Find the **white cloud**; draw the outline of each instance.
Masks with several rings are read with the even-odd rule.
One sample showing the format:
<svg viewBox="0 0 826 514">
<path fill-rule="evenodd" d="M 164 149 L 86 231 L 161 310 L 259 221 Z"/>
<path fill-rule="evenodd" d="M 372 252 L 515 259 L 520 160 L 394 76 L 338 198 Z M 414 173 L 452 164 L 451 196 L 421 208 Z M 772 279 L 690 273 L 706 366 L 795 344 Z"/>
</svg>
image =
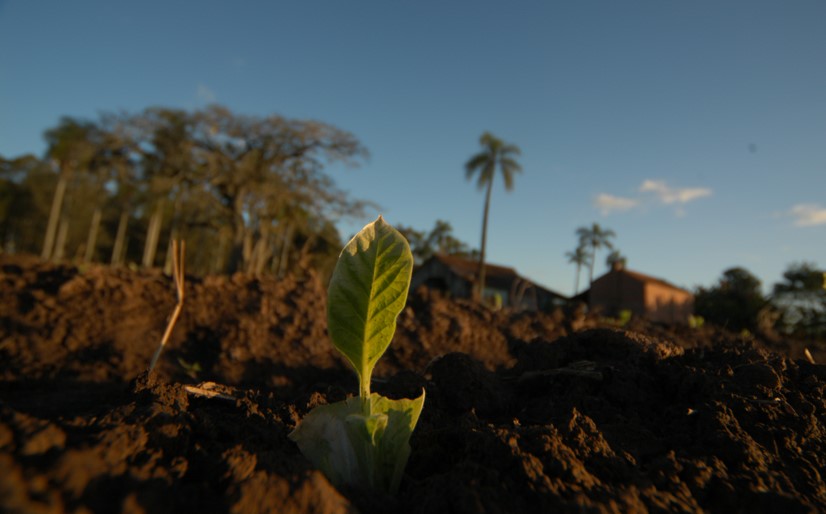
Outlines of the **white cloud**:
<svg viewBox="0 0 826 514">
<path fill-rule="evenodd" d="M 668 205 L 673 204 L 685 204 L 697 199 L 709 196 L 713 193 L 709 188 L 672 188 L 663 181 L 657 180 L 644 180 L 639 189 L 640 192 L 653 192 L 661 203 Z"/>
<path fill-rule="evenodd" d="M 673 188 L 661 180 L 645 179 L 637 190 L 639 194 L 635 197 L 621 197 L 602 192 L 596 196 L 593 203 L 604 216 L 616 212 L 622 212 L 641 207 L 648 203 L 674 206 L 676 216 L 683 217 L 686 213 L 684 206 L 692 201 L 712 195 L 712 189 L 699 187 L 689 188 Z"/>
<path fill-rule="evenodd" d="M 607 215 L 613 212 L 619 212 L 626 211 L 638 206 L 639 201 L 635 199 L 620 197 L 604 193 L 595 196 L 594 204 L 600 211 L 603 215 Z"/>
<path fill-rule="evenodd" d="M 794 225 L 800 227 L 821 225 L 826 224 L 826 208 L 820 206 L 815 204 L 799 204 L 792 207 L 788 212 L 789 215 L 795 218 Z"/>
<path fill-rule="evenodd" d="M 196 98 L 200 101 L 206 103 L 212 103 L 216 101 L 217 97 L 216 95 L 210 88 L 203 84 L 198 84 L 196 88 Z"/>
</svg>

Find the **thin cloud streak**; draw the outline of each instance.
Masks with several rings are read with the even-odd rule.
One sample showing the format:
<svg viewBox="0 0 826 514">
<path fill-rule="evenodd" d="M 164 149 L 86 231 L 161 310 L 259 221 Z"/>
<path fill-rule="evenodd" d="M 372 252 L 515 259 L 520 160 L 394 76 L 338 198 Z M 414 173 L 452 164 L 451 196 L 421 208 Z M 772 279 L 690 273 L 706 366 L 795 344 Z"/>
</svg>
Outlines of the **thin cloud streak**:
<svg viewBox="0 0 826 514">
<path fill-rule="evenodd" d="M 793 225 L 800 227 L 806 227 L 826 224 L 826 208 L 820 206 L 815 204 L 797 204 L 788 211 L 788 215 L 789 215 L 795 218 Z"/>
<path fill-rule="evenodd" d="M 594 204 L 600 211 L 603 215 L 607 215 L 613 212 L 623 212 L 634 208 L 639 205 L 639 201 L 631 198 L 620 197 L 604 193 L 595 196 Z"/>
<path fill-rule="evenodd" d="M 709 188 L 670 188 L 664 181 L 654 180 L 645 180 L 639 188 L 640 192 L 654 192 L 661 203 L 668 205 L 673 204 L 685 204 L 697 199 L 709 196 L 713 193 Z"/>
<path fill-rule="evenodd" d="M 605 193 L 598 194 L 595 198 L 593 204 L 604 215 L 619 212 L 623 212 L 642 207 L 647 203 L 652 203 L 670 206 L 674 206 L 676 216 L 683 217 L 686 213 L 684 206 L 693 201 L 713 195 L 712 189 L 700 187 L 684 188 L 674 188 L 670 186 L 663 180 L 645 179 L 637 189 L 638 197 L 623 197 Z"/>
</svg>

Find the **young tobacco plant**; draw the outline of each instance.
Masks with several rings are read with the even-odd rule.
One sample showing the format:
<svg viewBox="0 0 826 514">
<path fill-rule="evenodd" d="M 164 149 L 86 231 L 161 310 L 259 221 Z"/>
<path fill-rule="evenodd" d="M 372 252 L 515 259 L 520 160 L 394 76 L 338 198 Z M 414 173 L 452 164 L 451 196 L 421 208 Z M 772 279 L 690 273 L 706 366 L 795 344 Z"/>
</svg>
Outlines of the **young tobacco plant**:
<svg viewBox="0 0 826 514">
<path fill-rule="evenodd" d="M 392 400 L 370 391 L 371 376 L 375 365 L 392 340 L 398 316 L 406 302 L 413 266 L 413 259 L 407 240 L 380 216 L 365 227 L 342 249 L 328 288 L 328 331 L 334 345 L 353 366 L 359 381 L 359 396 L 340 402 L 316 407 L 301 421 L 289 436 L 298 446 L 301 452 L 336 485 L 355 484 L 392 493 L 397 492 L 410 451 L 409 440 L 423 408 L 425 393 L 416 399 Z"/>
</svg>

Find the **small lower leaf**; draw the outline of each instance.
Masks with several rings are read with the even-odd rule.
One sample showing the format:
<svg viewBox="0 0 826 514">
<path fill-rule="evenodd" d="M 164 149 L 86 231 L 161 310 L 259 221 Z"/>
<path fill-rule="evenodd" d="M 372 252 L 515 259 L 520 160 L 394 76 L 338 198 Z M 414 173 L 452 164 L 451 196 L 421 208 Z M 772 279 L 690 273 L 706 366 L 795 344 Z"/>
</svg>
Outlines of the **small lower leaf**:
<svg viewBox="0 0 826 514">
<path fill-rule="evenodd" d="M 357 484 L 393 493 L 398 490 L 410 452 L 409 440 L 416 425 L 423 407 L 425 396 L 424 391 L 420 398 L 393 400 L 374 393 L 369 397 L 371 414 L 365 414 L 362 399 L 356 397 L 332 404 L 316 407 L 303 419 L 289 436 L 298 446 L 303 455 L 325 474 L 334 485 Z"/>
</svg>

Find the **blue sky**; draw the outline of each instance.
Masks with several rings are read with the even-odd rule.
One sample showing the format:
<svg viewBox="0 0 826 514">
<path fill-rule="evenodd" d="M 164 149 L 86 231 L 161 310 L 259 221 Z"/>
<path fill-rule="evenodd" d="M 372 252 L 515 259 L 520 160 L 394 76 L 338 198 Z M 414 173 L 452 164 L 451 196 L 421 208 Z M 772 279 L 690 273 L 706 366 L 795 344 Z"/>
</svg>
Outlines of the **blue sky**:
<svg viewBox="0 0 826 514">
<path fill-rule="evenodd" d="M 95 119 L 99 112 L 160 106 L 194 109 L 216 102 L 242 114 L 274 114 L 324 121 L 354 133 L 371 151 L 371 160 L 359 169 L 329 169 L 339 185 L 355 196 L 376 201 L 389 222 L 429 230 L 437 219 L 450 221 L 458 238 L 479 245 L 483 194 L 464 178 L 463 163 L 478 150 L 478 138 L 486 129 L 521 148 L 523 169 L 510 193 L 495 183 L 488 238 L 489 261 L 514 266 L 520 273 L 564 294 L 573 292 L 574 268 L 563 255 L 576 247 L 575 229 L 596 222 L 617 232 L 614 244 L 627 258 L 629 267 L 688 288 L 713 285 L 727 267 L 742 266 L 758 276 L 768 290 L 791 262 L 807 261 L 826 267 L 826 2 L 818 0 L 528 1 L 306 2 L 152 1 L 137 2 L 0 0 L 0 156 L 44 151 L 42 133 L 64 114 Z M 344 238 L 374 217 L 339 224 Z M 604 272 L 604 253 L 598 257 L 597 273 Z"/>
</svg>

